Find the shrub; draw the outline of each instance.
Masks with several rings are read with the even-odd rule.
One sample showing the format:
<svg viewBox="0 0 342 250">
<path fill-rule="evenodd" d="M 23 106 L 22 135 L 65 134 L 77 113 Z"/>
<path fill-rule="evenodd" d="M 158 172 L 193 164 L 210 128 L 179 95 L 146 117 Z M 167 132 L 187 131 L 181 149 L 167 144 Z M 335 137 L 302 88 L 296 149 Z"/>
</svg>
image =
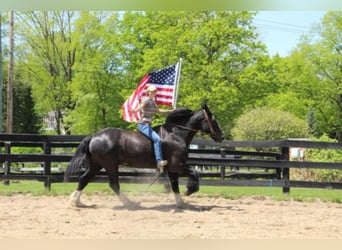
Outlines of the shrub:
<svg viewBox="0 0 342 250">
<path fill-rule="evenodd" d="M 308 149 L 307 151 L 306 149 L 305 157 L 306 161 L 323 162 L 341 162 L 342 164 L 342 150 L 324 149 Z M 312 172 L 311 174 L 313 178 L 312 180 L 317 181 L 338 182 L 342 182 L 342 171 L 337 169 L 336 170 L 322 169 L 314 169 L 316 170 L 311 170 Z M 336 142 L 335 140 L 331 139 L 327 136 L 323 135 L 325 136 L 320 137 L 317 141 L 328 142 Z"/>
<path fill-rule="evenodd" d="M 305 120 L 300 119 L 291 114 L 291 113 L 275 109 L 264 107 L 256 108 L 245 113 L 237 119 L 235 127 L 232 130 L 232 135 L 234 140 L 247 140 L 251 141 L 270 140 L 277 140 L 291 138 L 308 137 L 309 133 L 308 126 Z"/>
</svg>

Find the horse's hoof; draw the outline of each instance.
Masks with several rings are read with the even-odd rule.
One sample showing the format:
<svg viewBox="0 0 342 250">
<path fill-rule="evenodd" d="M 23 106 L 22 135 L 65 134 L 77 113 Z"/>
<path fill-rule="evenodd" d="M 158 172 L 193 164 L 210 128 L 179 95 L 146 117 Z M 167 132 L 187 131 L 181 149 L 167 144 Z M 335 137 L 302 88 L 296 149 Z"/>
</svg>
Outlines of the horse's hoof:
<svg viewBox="0 0 342 250">
<path fill-rule="evenodd" d="M 184 208 L 186 204 L 183 202 L 179 202 L 181 203 L 176 203 L 176 207 L 180 209 Z"/>
<path fill-rule="evenodd" d="M 71 208 L 72 207 L 79 208 L 86 207 L 86 205 L 80 202 L 72 201 L 70 203 Z"/>
<path fill-rule="evenodd" d="M 72 202 L 71 205 L 71 207 L 76 208 L 96 208 L 99 206 L 96 204 L 87 205 L 81 202 Z"/>
<path fill-rule="evenodd" d="M 78 206 L 81 208 L 96 208 L 99 206 L 96 204 L 87 205 L 82 203 Z"/>
<path fill-rule="evenodd" d="M 176 205 L 179 209 L 180 208 L 184 207 L 185 203 L 181 197 L 180 195 L 176 195 L 175 197 L 176 201 Z"/>
<path fill-rule="evenodd" d="M 131 202 L 127 205 L 128 209 L 136 209 L 140 207 L 140 202 Z"/>
<path fill-rule="evenodd" d="M 121 194 L 119 197 L 120 201 L 122 202 L 123 206 L 130 208 L 135 208 L 139 206 L 141 205 L 139 204 L 141 203 L 132 201 L 125 196 Z"/>
<path fill-rule="evenodd" d="M 184 193 L 185 196 L 189 196 L 194 193 L 199 191 L 199 187 L 197 186 L 191 186 L 189 187 L 188 187 Z"/>
</svg>

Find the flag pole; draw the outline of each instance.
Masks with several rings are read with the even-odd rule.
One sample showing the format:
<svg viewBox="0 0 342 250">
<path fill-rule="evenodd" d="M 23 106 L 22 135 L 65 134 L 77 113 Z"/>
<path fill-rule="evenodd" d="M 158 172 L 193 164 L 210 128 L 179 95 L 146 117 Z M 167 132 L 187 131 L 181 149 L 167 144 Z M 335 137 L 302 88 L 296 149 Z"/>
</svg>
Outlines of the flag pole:
<svg viewBox="0 0 342 250">
<path fill-rule="evenodd" d="M 174 105 L 173 105 L 175 109 L 177 106 L 177 101 L 178 97 L 179 83 L 180 77 L 181 67 L 183 59 L 181 58 L 180 57 L 179 62 L 176 78 L 176 87 L 174 99 Z"/>
</svg>

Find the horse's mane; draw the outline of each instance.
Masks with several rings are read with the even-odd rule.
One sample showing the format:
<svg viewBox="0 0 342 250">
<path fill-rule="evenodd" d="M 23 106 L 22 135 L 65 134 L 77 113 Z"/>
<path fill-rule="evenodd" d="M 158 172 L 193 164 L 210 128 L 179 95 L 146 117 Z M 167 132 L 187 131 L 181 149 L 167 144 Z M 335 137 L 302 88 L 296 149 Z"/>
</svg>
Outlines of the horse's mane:
<svg viewBox="0 0 342 250">
<path fill-rule="evenodd" d="M 187 118 L 188 118 L 193 115 L 193 111 L 189 109 L 185 108 L 177 108 L 177 109 L 170 113 L 167 117 L 165 123 L 167 124 L 179 122 L 184 119 Z"/>
</svg>

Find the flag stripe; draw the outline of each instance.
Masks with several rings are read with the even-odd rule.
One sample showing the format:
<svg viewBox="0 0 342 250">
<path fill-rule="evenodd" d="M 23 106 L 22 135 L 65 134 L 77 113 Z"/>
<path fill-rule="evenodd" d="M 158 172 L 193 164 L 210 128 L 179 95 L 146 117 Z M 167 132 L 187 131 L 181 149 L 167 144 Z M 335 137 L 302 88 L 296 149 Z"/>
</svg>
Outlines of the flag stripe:
<svg viewBox="0 0 342 250">
<path fill-rule="evenodd" d="M 140 82 L 137 88 L 130 97 L 126 100 L 122 106 L 123 116 L 123 120 L 130 122 L 135 122 L 139 121 L 140 117 L 140 113 L 131 113 L 131 110 L 137 108 L 142 97 L 146 96 L 146 90 L 147 86 L 152 84 L 157 87 L 156 103 L 162 105 L 173 106 L 175 99 L 175 87 L 177 80 L 177 76 L 179 67 L 179 63 L 170 66 L 150 73 L 144 76 Z"/>
</svg>

